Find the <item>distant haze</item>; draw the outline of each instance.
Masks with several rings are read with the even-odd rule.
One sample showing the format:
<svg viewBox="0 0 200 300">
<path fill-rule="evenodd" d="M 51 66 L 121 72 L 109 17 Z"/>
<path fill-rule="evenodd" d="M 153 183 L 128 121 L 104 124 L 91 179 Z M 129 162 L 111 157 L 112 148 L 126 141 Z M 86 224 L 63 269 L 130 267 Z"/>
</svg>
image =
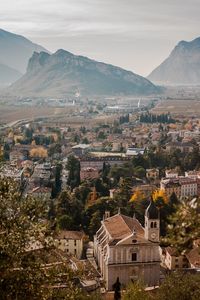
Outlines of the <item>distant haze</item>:
<svg viewBox="0 0 200 300">
<path fill-rule="evenodd" d="M 53 52 L 60 48 L 62 48 L 77 54 L 85 55 L 94 59 L 117 65 L 142 75 L 147 75 L 167 57 L 174 46 L 179 40 L 192 40 L 200 35 L 200 19 L 199 15 L 200 7 L 200 0 L 169 0 L 165 1 L 159 0 L 28 0 L 8 0 L 0 2 L 0 28 L 23 35 Z"/>
</svg>

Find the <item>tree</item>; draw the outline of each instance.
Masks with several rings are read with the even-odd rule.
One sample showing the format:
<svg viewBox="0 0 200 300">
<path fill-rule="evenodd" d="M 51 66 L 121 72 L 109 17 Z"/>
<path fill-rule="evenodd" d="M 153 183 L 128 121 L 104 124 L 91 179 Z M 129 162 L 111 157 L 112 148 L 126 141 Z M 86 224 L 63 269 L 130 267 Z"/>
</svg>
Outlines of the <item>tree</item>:
<svg viewBox="0 0 200 300">
<path fill-rule="evenodd" d="M 176 211 L 172 215 L 170 219 L 170 224 L 168 227 L 166 240 L 170 245 L 174 247 L 181 252 L 192 248 L 194 240 L 199 238 L 200 232 L 200 204 L 198 198 L 194 198 L 193 200 L 186 200 L 180 203 Z"/>
<path fill-rule="evenodd" d="M 69 186 L 73 189 L 78 186 L 79 186 L 80 182 L 80 163 L 78 159 L 77 159 L 72 155 L 68 157 L 67 168 L 69 171 L 68 182 L 67 182 Z"/>
<path fill-rule="evenodd" d="M 133 283 L 132 283 L 128 286 L 122 299 L 125 300 L 147 300 L 151 299 L 148 293 L 146 292 L 145 291 L 145 287 L 141 282 L 137 281 Z"/>
<path fill-rule="evenodd" d="M 54 252 L 54 248 L 48 224 L 45 220 L 47 211 L 45 202 L 31 197 L 26 198 L 22 198 L 18 190 L 18 186 L 14 182 L 4 179 L 0 181 L 0 294 L 2 300 L 10 300 L 14 299 L 21 300 L 41 300 L 64 299 L 70 299 L 72 300 L 79 299 L 80 291 L 73 283 L 73 277 L 75 276 L 64 261 L 59 265 L 53 264 L 47 268 L 44 266 L 48 263 L 48 259 Z M 56 290 L 52 287 L 63 279 L 65 283 L 65 294 L 59 299 L 60 289 Z"/>
<path fill-rule="evenodd" d="M 67 227 L 75 230 L 80 228 L 81 220 L 81 212 L 83 207 L 81 203 L 77 200 L 75 196 L 70 193 L 70 191 L 65 190 L 60 193 L 56 201 L 56 216 L 58 223 L 58 227 L 60 223 L 60 227 L 65 226 L 62 224 L 68 224 Z M 66 218 L 69 217 L 68 219 Z"/>
<path fill-rule="evenodd" d="M 62 215 L 57 221 L 59 229 L 64 230 L 71 230 L 73 227 L 73 220 L 71 216 L 67 215 Z"/>
<path fill-rule="evenodd" d="M 167 300 L 171 299 L 176 300 L 196 300 L 200 299 L 200 279 L 199 275 L 186 274 L 178 273 L 172 273 L 171 275 L 167 276 L 163 283 L 161 285 L 158 291 L 158 295 L 157 295 L 156 299 L 161 300 Z"/>
</svg>

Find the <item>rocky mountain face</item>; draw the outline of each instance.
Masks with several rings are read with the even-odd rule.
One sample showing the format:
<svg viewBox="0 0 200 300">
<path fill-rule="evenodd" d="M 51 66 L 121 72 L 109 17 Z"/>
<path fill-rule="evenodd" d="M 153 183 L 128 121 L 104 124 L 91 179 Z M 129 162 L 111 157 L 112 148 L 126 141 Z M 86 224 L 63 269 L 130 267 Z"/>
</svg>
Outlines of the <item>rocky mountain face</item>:
<svg viewBox="0 0 200 300">
<path fill-rule="evenodd" d="M 195 85 L 200 84 L 200 37 L 190 42 L 182 41 L 178 43 L 178 44 L 171 53 L 169 57 L 149 75 L 147 78 L 155 83 L 163 84 L 178 85 L 176 84 L 183 85 Z"/>
<path fill-rule="evenodd" d="M 114 66 L 92 60 L 86 57 L 74 55 L 62 49 L 51 55 L 47 53 L 43 52 L 38 53 L 34 52 L 33 56 L 30 58 L 26 74 L 10 87 L 9 92 L 13 91 L 25 96 L 51 96 L 62 97 L 68 95 L 74 95 L 78 90 L 83 96 L 96 95 L 105 95 L 152 94 L 157 92 L 157 87 L 148 80 L 140 76 L 133 73 Z"/>
<path fill-rule="evenodd" d="M 49 52 L 45 48 L 33 43 L 29 40 L 22 36 L 14 34 L 4 30 L 0 29 L 0 64 L 5 66 L 0 68 L 0 84 L 10 83 L 14 81 L 20 77 L 14 75 L 13 71 L 9 71 L 9 69 L 15 70 L 16 74 L 22 74 L 26 72 L 26 70 L 29 58 L 31 57 L 34 51 L 44 51 Z M 8 68 L 5 75 L 4 72 L 6 65 Z"/>
</svg>

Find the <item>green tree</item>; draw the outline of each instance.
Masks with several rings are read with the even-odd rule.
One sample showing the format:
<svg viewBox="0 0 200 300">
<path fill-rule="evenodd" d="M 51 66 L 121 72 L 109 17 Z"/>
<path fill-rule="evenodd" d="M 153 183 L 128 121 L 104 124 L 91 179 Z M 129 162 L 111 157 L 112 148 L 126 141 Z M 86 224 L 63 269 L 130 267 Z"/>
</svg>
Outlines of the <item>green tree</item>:
<svg viewBox="0 0 200 300">
<path fill-rule="evenodd" d="M 72 155 L 68 157 L 67 168 L 69 171 L 68 182 L 67 182 L 69 186 L 73 189 L 78 186 L 79 186 L 80 182 L 80 163 L 78 159 L 77 159 Z"/>
<path fill-rule="evenodd" d="M 172 274 L 166 277 L 164 281 L 159 288 L 157 297 L 154 299 L 163 300 L 167 300 L 171 299 L 176 300 L 196 300 L 200 299 L 200 277 L 197 275 L 188 274 L 176 273 L 172 273 Z"/>
<path fill-rule="evenodd" d="M 192 248 L 193 242 L 194 240 L 199 238 L 200 228 L 200 203 L 198 198 L 191 200 L 186 200 L 179 204 L 176 211 L 172 215 L 170 219 L 170 224 L 168 227 L 166 241 L 181 252 L 188 249 Z"/>
<path fill-rule="evenodd" d="M 41 300 L 64 299 L 69 299 L 73 300 L 78 299 L 81 294 L 79 289 L 73 283 L 73 276 L 76 276 L 68 267 L 64 261 L 58 266 L 54 264 L 49 268 L 45 268 L 45 264 L 48 263 L 48 258 L 54 253 L 54 249 L 48 223 L 43 221 L 46 217 L 47 210 L 44 201 L 29 197 L 24 199 L 18 191 L 18 186 L 14 182 L 4 179 L 0 181 L 0 296 L 1 300 Z M 60 298 L 60 290 L 56 290 L 52 287 L 62 280 L 65 282 L 65 294 Z"/>
<path fill-rule="evenodd" d="M 146 291 L 145 293 L 145 286 L 141 283 L 138 281 L 136 281 L 128 286 L 122 298 L 122 300 L 147 300 L 152 299 Z"/>
</svg>

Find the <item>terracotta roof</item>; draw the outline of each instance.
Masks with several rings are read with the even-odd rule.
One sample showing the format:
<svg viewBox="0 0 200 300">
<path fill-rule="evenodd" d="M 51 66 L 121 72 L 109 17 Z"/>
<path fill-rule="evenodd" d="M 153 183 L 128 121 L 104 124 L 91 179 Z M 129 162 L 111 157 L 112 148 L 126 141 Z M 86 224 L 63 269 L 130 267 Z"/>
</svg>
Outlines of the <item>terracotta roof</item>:
<svg viewBox="0 0 200 300">
<path fill-rule="evenodd" d="M 174 256 L 178 257 L 179 255 L 177 249 L 172 247 L 169 247 L 165 248 L 165 251 L 169 253 L 170 256 Z"/>
<path fill-rule="evenodd" d="M 133 218 L 121 214 L 117 214 L 103 221 L 103 223 L 110 235 L 114 240 L 122 239 L 130 235 L 133 231 L 133 229 L 135 230 L 136 234 L 143 236 L 144 236 L 144 230 L 142 226 L 137 219 Z"/>
<path fill-rule="evenodd" d="M 189 263 L 195 267 L 198 267 L 199 269 L 200 265 L 200 247 L 198 247 L 191 250 L 191 251 L 186 254 L 187 260 L 188 258 Z"/>
<path fill-rule="evenodd" d="M 80 240 L 83 238 L 84 234 L 83 232 L 79 231 L 73 231 L 61 230 L 63 231 L 59 231 L 56 238 L 59 239 Z"/>
</svg>

